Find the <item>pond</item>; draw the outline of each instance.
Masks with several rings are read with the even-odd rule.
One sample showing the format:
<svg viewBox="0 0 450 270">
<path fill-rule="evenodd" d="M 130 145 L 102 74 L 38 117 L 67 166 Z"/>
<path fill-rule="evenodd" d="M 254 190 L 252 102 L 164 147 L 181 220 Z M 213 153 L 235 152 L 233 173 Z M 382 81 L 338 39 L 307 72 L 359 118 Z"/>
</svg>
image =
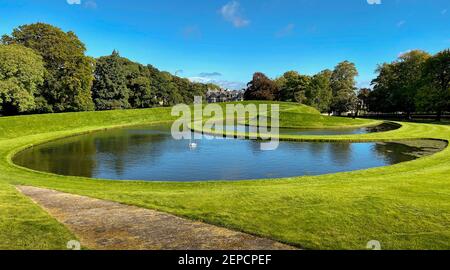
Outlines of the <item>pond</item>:
<svg viewBox="0 0 450 270">
<path fill-rule="evenodd" d="M 189 141 L 184 140 L 178 141 L 171 137 L 169 126 L 152 126 L 115 129 L 67 138 L 30 148 L 16 155 L 13 160 L 18 165 L 40 171 L 64 175 L 120 180 L 182 181 L 232 180 L 275 178 L 309 175 L 316 175 L 363 169 L 394 164 L 415 159 L 419 156 L 434 153 L 446 146 L 444 142 L 426 141 L 379 143 L 324 143 L 302 142 L 282 142 L 276 151 L 261 151 L 259 142 L 250 140 L 228 139 L 216 139 L 212 140 L 204 138 L 195 142 L 199 145 L 194 149 L 189 148 Z"/>
</svg>

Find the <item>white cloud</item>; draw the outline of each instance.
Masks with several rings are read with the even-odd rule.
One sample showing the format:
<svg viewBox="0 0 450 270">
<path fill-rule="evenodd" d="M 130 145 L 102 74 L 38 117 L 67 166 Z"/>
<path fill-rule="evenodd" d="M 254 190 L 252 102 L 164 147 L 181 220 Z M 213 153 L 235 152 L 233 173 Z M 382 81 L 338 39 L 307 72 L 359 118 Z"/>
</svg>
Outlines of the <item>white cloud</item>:
<svg viewBox="0 0 450 270">
<path fill-rule="evenodd" d="M 95 0 L 85 0 L 87 1 L 79 0 L 66 0 L 67 4 L 72 5 L 79 5 L 83 7 L 83 8 L 90 9 L 95 9 L 97 8 L 97 4 Z"/>
<path fill-rule="evenodd" d="M 404 20 L 399 21 L 396 25 L 398 26 L 396 27 L 403 27 L 401 26 L 405 25 L 406 21 Z"/>
<path fill-rule="evenodd" d="M 275 34 L 275 36 L 279 38 L 284 37 L 291 35 L 295 28 L 295 24 L 291 24 L 293 23 L 289 24 Z"/>
<path fill-rule="evenodd" d="M 90 9 L 96 9 L 97 7 L 97 3 L 93 0 L 85 2 L 84 7 Z"/>
<path fill-rule="evenodd" d="M 70 5 L 80 5 L 81 4 L 81 0 L 67 0 L 67 3 Z"/>
<path fill-rule="evenodd" d="M 249 20 L 244 18 L 241 14 L 240 3 L 237 1 L 231 1 L 222 7 L 220 11 L 221 14 L 225 20 L 231 22 L 234 26 L 238 28 L 247 26 L 250 22 Z"/>
<path fill-rule="evenodd" d="M 380 5 L 382 3 L 381 0 L 367 0 L 367 3 L 370 5 Z"/>
<path fill-rule="evenodd" d="M 222 76 L 222 74 L 218 72 L 203 72 L 201 73 L 197 76 L 202 77 L 209 78 L 214 77 L 218 77 Z"/>
</svg>

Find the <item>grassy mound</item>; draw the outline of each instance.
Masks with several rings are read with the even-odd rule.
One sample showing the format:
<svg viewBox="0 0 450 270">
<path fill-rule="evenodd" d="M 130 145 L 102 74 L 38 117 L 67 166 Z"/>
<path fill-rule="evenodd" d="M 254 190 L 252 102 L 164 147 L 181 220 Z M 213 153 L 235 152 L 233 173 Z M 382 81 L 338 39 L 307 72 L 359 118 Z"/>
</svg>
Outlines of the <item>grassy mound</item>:
<svg viewBox="0 0 450 270">
<path fill-rule="evenodd" d="M 222 103 L 219 103 L 223 106 L 226 106 L 226 104 L 241 104 L 245 105 L 252 104 L 258 105 L 262 104 L 275 105 L 279 105 L 280 111 L 282 111 L 296 113 L 313 114 L 320 115 L 320 112 L 316 109 L 312 107 L 301 104 L 289 102 L 264 101 L 246 101 L 242 102 Z"/>
<path fill-rule="evenodd" d="M 280 127 L 303 128 L 352 128 L 380 124 L 380 122 L 371 120 L 363 119 L 356 119 L 339 117 L 327 116 L 312 114 L 298 113 L 289 111 L 285 111 L 280 113 Z"/>
<path fill-rule="evenodd" d="M 227 104 L 241 104 L 245 105 L 252 104 L 270 104 L 279 105 L 279 118 L 281 127 L 289 128 L 324 129 L 328 128 L 332 129 L 339 128 L 354 128 L 381 124 L 381 122 L 367 119 L 354 119 L 347 117 L 337 117 L 321 115 L 319 111 L 312 107 L 296 103 L 284 102 L 274 102 L 252 101 L 244 101 L 246 102 L 223 103 L 219 103 L 225 114 L 225 108 Z M 270 125 L 270 113 L 269 111 L 268 122 Z M 262 114 L 265 118 L 268 115 Z M 227 118 L 224 114 L 222 118 Z"/>
<path fill-rule="evenodd" d="M 431 156 L 392 166 L 359 171 L 310 177 L 233 182 L 164 183 L 134 181 L 130 182 L 95 180 L 86 178 L 62 176 L 28 170 L 12 164 L 11 157 L 19 150 L 29 146 L 62 137 L 102 129 L 128 125 L 146 124 L 173 120 L 169 109 L 138 110 L 78 113 L 0 118 L 0 232 L 0 249 L 26 249 L 65 248 L 66 242 L 75 238 L 72 233 L 16 190 L 13 185 L 19 184 L 36 186 L 165 211 L 174 214 L 267 237 L 308 249 L 365 249 L 367 242 L 374 239 L 380 241 L 383 249 L 450 249 L 450 178 L 450 148 Z M 328 136 L 283 136 L 282 139 L 339 141 L 384 141 L 428 138 L 450 141 L 450 126 L 425 124 L 402 123 L 403 127 L 395 131 L 358 135 Z M 324 118 L 310 109 L 302 106 L 297 108 L 292 104 L 282 104 L 282 114 L 291 116 L 282 120 L 287 126 L 301 126 L 298 121 L 317 126 Z M 343 121 L 354 121 L 340 118 L 331 121 L 335 126 L 346 125 Z M 317 120 L 305 121 L 304 109 L 312 111 L 305 118 Z M 358 124 L 372 121 L 357 120 Z"/>
</svg>

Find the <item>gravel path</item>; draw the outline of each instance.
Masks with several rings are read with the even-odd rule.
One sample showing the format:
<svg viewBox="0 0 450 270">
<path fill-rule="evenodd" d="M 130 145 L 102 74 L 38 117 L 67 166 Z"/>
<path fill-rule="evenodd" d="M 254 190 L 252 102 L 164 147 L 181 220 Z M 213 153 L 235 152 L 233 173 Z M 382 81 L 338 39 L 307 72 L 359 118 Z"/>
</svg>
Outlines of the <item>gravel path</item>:
<svg viewBox="0 0 450 270">
<path fill-rule="evenodd" d="M 215 250 L 283 250 L 294 248 L 268 239 L 256 237 L 251 235 L 199 222 L 189 220 L 153 210 L 125 205 L 119 203 L 107 201 L 40 188 L 25 186 L 18 186 L 17 189 L 34 201 L 59 221 L 67 226 L 81 241 L 82 246 L 92 249 L 109 250 Z"/>
</svg>

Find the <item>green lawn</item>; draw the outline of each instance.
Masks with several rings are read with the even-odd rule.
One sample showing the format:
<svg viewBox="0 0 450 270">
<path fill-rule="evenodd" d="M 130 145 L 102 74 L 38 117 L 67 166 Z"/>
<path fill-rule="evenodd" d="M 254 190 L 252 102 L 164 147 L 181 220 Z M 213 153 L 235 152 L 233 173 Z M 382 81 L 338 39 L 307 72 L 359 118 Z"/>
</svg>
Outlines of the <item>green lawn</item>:
<svg viewBox="0 0 450 270">
<path fill-rule="evenodd" d="M 0 249 L 47 249 L 64 248 L 67 241 L 75 238 L 69 231 L 15 190 L 13 185 L 22 184 L 43 187 L 155 209 L 271 238 L 308 249 L 364 249 L 368 241 L 374 239 L 380 241 L 384 249 L 450 249 L 450 149 L 418 160 L 387 167 L 344 173 L 311 177 L 300 177 L 287 179 L 227 182 L 169 183 L 110 181 L 61 176 L 27 170 L 13 165 L 10 160 L 13 154 L 25 147 L 60 137 L 112 127 L 153 123 L 173 120 L 168 109 L 147 109 L 122 111 L 77 113 L 0 118 Z M 350 141 L 381 141 L 426 138 L 450 140 L 450 126 L 442 125 L 403 123 L 403 127 L 398 130 L 375 134 L 336 136 L 282 136 L 283 139 L 296 140 Z M 327 127 L 373 125 L 375 121 L 323 117 L 312 109 L 301 108 L 291 104 L 282 104 L 282 124 L 288 126 L 302 126 L 309 125 L 305 119 L 321 119 L 308 122 L 315 125 Z"/>
</svg>

